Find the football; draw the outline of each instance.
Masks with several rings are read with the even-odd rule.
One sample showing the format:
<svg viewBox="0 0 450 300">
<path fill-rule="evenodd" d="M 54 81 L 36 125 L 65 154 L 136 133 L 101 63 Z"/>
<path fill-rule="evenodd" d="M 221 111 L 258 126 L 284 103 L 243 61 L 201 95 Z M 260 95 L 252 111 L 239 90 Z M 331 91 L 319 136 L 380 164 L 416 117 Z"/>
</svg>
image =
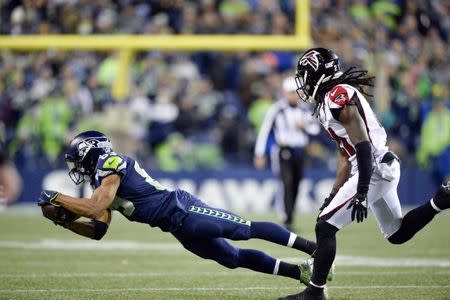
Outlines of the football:
<svg viewBox="0 0 450 300">
<path fill-rule="evenodd" d="M 45 217 L 57 223 L 62 222 L 70 222 L 74 221 L 80 217 L 76 214 L 68 210 L 61 206 L 55 206 L 48 204 L 50 205 L 47 205 L 41 206 L 42 212 L 44 216 Z"/>
</svg>

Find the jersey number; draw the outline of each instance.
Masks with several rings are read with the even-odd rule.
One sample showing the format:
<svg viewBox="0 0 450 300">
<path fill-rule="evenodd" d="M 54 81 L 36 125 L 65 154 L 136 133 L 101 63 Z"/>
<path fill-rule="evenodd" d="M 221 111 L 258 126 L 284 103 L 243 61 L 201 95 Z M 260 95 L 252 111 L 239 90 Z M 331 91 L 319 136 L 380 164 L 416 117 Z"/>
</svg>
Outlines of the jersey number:
<svg viewBox="0 0 450 300">
<path fill-rule="evenodd" d="M 111 205 L 110 204 L 110 209 L 119 211 L 121 214 L 128 218 L 131 216 L 135 209 L 135 208 L 134 204 L 130 201 L 116 196 L 113 201 Z"/>
<path fill-rule="evenodd" d="M 135 162 L 134 167 L 137 173 L 143 177 L 147 183 L 148 183 L 153 186 L 158 190 L 165 190 L 165 188 L 157 181 L 148 175 L 148 174 L 145 170 L 141 168 L 137 162 Z"/>
</svg>

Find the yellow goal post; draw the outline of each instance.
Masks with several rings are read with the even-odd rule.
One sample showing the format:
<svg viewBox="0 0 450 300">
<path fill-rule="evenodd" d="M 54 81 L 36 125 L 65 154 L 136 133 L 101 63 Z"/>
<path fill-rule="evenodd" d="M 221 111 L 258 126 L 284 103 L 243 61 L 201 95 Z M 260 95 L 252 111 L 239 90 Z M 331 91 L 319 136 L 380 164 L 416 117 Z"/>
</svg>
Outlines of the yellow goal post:
<svg viewBox="0 0 450 300">
<path fill-rule="evenodd" d="M 120 51 L 118 73 L 112 90 L 113 96 L 117 99 L 122 99 L 128 94 L 130 65 L 136 51 L 160 50 L 165 51 L 267 51 L 274 50 L 297 51 L 307 48 L 312 44 L 310 30 L 310 0 L 296 0 L 295 17 L 295 35 L 289 35 L 22 35 L 18 36 L 6 35 L 0 35 L 0 49 L 6 49 L 24 51 L 40 51 L 50 49 L 108 51 Z"/>
</svg>

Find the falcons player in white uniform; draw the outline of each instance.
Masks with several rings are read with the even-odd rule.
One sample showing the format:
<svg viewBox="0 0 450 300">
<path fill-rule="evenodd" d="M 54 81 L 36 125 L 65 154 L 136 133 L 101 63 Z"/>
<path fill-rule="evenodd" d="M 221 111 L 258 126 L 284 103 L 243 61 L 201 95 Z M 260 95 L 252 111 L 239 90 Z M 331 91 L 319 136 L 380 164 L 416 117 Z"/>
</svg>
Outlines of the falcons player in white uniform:
<svg viewBox="0 0 450 300">
<path fill-rule="evenodd" d="M 320 209 L 316 228 L 317 249 L 314 254 L 313 271 L 310 283 L 303 292 L 279 299 L 321 300 L 325 298 L 324 291 L 327 275 L 334 261 L 336 250 L 336 232 L 353 221 L 361 222 L 366 218 L 368 208 L 372 211 L 385 238 L 393 244 L 401 244 L 409 240 L 441 211 L 450 208 L 450 182 L 443 184 L 432 199 L 412 210 L 402 217 L 401 207 L 397 193 L 397 187 L 400 177 L 400 161 L 396 155 L 390 151 L 386 145 L 386 133 L 364 96 L 363 86 L 372 86 L 373 77 L 367 76 L 367 71 L 350 68 L 344 72 L 340 71 L 339 58 L 334 52 L 323 48 L 315 48 L 307 51 L 298 61 L 296 79 L 298 87 L 297 91 L 301 100 L 315 104 L 314 113 L 330 136 L 336 141 L 339 149 L 339 156 L 336 179 L 331 192 Z"/>
</svg>

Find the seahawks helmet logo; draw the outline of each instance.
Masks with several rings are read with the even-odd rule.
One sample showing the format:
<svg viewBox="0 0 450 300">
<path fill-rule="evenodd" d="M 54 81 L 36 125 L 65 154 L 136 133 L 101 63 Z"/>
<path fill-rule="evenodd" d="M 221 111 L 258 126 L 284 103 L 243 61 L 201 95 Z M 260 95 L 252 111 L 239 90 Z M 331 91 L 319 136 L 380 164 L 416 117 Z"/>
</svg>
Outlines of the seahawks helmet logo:
<svg viewBox="0 0 450 300">
<path fill-rule="evenodd" d="M 80 142 L 78 145 L 79 156 L 83 157 L 84 158 L 91 148 L 101 148 L 105 149 L 105 152 L 108 153 L 111 151 L 112 147 L 111 141 L 110 143 L 109 140 L 103 141 L 96 139 L 89 139 L 89 138 Z"/>
<path fill-rule="evenodd" d="M 309 65 L 310 66 L 315 70 L 313 71 L 317 71 L 319 67 L 319 60 L 318 56 L 321 54 L 318 51 L 314 50 L 312 50 L 305 54 L 301 59 L 299 63 L 300 65 L 305 66 Z"/>
</svg>

